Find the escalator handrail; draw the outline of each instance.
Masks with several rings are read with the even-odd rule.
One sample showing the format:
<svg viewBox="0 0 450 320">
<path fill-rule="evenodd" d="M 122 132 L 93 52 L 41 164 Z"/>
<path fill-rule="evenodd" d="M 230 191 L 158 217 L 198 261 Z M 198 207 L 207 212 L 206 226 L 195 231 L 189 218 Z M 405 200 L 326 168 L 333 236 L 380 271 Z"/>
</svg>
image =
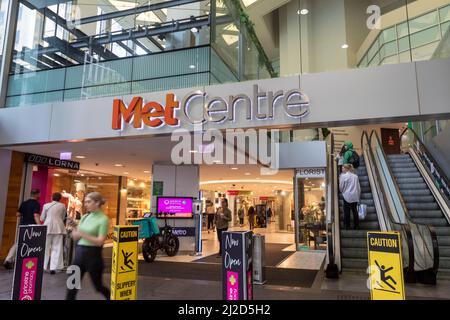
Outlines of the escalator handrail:
<svg viewBox="0 0 450 320">
<path fill-rule="evenodd" d="M 411 128 L 405 128 L 401 134 L 400 139 L 405 135 L 407 131 L 409 131 L 413 134 L 414 138 L 414 140 L 418 142 L 423 149 L 427 157 L 429 158 L 440 177 L 444 182 L 448 189 L 449 187 L 450 189 L 450 182 L 447 176 L 443 171 L 429 150 L 426 146 L 421 140 L 415 131 Z M 449 206 L 450 208 L 450 200 L 446 194 L 444 193 L 439 189 L 439 191 L 443 197 L 448 207 Z M 428 169 L 426 165 L 425 167 Z"/>
<path fill-rule="evenodd" d="M 415 260 L 414 245 L 411 228 L 408 224 L 395 221 L 389 205 L 384 190 L 380 190 L 379 194 L 380 193 L 383 199 L 384 205 L 383 207 L 387 213 L 387 216 L 391 224 L 396 226 L 403 231 L 406 236 L 406 241 L 408 249 L 408 273 L 413 274 L 414 270 Z M 368 147 L 368 152 L 374 167 L 375 173 L 375 179 L 377 180 L 377 184 L 382 188 L 383 184 L 382 184 L 380 176 L 380 172 L 378 172 L 378 168 L 375 164 L 374 158 L 375 158 L 373 151 L 371 142 L 372 134 L 369 136 L 366 130 L 364 130 L 361 139 L 361 147 L 363 151 L 365 150 L 364 139 L 365 137 Z"/>
<path fill-rule="evenodd" d="M 329 264 L 335 264 L 335 260 L 336 256 L 334 250 L 335 243 L 334 240 L 333 228 L 335 224 L 335 199 L 336 195 L 334 182 L 335 180 L 335 160 L 333 155 L 334 149 L 334 134 L 331 132 L 329 136 L 330 140 L 330 153 L 328 159 L 329 170 L 327 170 L 327 179 L 330 179 L 331 183 L 331 188 L 330 193 L 331 191 L 330 202 L 330 213 L 329 215 L 330 219 L 327 223 L 327 241 L 329 260 Z"/>
<path fill-rule="evenodd" d="M 398 186 L 398 184 L 395 178 L 392 178 L 393 182 L 405 214 L 405 218 L 409 225 L 413 225 L 422 226 L 426 228 L 430 234 L 431 239 L 433 247 L 433 269 L 436 275 L 439 267 L 439 249 L 438 244 L 437 235 L 433 227 L 429 225 L 425 224 L 417 223 L 413 222 L 405 203 L 402 195 Z M 387 157 L 382 147 L 381 140 L 376 130 L 372 130 L 370 137 L 370 144 L 372 141 L 372 137 L 374 136 L 384 158 L 387 162 Z M 389 163 L 387 167 L 391 177 L 394 177 L 392 170 Z M 413 241 L 412 234 L 411 236 L 411 241 Z M 372 153 L 372 149 L 370 148 L 370 149 Z"/>
</svg>

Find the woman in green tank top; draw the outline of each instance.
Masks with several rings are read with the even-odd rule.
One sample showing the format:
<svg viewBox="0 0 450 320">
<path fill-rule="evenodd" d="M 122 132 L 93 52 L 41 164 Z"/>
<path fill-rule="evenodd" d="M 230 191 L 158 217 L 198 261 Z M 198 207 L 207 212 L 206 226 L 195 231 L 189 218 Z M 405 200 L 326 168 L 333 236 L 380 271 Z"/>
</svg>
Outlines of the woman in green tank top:
<svg viewBox="0 0 450 320">
<path fill-rule="evenodd" d="M 74 241 L 78 241 L 75 251 L 75 256 L 73 264 L 79 267 L 81 272 L 80 282 L 86 272 L 90 274 L 93 283 L 97 291 L 103 294 L 106 299 L 110 299 L 110 290 L 102 284 L 103 263 L 102 252 L 102 248 L 106 238 L 109 228 L 109 218 L 100 210 L 105 201 L 99 192 L 88 193 L 85 199 L 85 206 L 88 213 L 82 217 L 78 227 L 72 231 L 72 237 Z M 66 300 L 75 300 L 78 289 L 74 288 L 68 290 Z"/>
</svg>

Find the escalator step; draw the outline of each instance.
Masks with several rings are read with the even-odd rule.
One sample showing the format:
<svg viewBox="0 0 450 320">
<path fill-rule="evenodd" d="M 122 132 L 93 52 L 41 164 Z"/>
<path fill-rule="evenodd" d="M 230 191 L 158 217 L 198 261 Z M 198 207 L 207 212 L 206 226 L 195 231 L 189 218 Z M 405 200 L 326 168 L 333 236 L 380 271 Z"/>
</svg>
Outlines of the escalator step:
<svg viewBox="0 0 450 320">
<path fill-rule="evenodd" d="M 438 226 L 434 227 L 435 233 L 436 231 L 437 236 L 450 236 L 450 227 L 445 227 Z"/>
<path fill-rule="evenodd" d="M 442 218 L 414 218 L 413 221 L 414 222 L 416 223 L 429 225 L 434 226 L 443 227 L 448 226 L 448 223 L 446 219 Z"/>
<path fill-rule="evenodd" d="M 420 210 L 409 210 L 409 215 L 413 218 L 443 218 L 443 215 L 441 211 L 439 210 L 428 210 L 424 211 Z"/>
<path fill-rule="evenodd" d="M 363 248 L 341 248 L 341 252 L 342 258 L 359 259 L 364 259 L 366 262 L 368 257 L 367 249 Z"/>
<path fill-rule="evenodd" d="M 403 199 L 408 203 L 435 203 L 435 198 L 432 196 L 411 196 L 403 195 Z"/>
<path fill-rule="evenodd" d="M 347 258 L 343 258 L 342 261 L 342 268 L 348 269 L 365 270 L 366 270 L 368 266 L 368 262 L 367 259 L 363 259 Z"/>
<path fill-rule="evenodd" d="M 341 248 L 365 248 L 367 251 L 367 242 L 366 238 L 342 238 L 341 241 Z"/>
<path fill-rule="evenodd" d="M 406 206 L 408 209 L 409 210 L 437 210 L 439 209 L 439 205 L 436 203 L 408 203 L 407 201 Z"/>
</svg>

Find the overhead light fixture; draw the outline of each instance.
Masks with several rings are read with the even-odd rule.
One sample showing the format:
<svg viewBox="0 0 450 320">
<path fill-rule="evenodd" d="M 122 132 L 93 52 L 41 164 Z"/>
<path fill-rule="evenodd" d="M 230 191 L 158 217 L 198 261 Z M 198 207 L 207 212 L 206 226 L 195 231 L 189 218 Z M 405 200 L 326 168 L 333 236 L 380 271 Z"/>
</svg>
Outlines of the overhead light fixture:
<svg viewBox="0 0 450 320">
<path fill-rule="evenodd" d="M 252 174 L 248 172 L 246 172 L 245 175 L 247 175 L 247 176 Z"/>
<path fill-rule="evenodd" d="M 306 15 L 310 12 L 309 11 L 308 9 L 300 9 L 302 10 L 298 10 L 297 13 L 297 14 L 302 15 Z"/>
<path fill-rule="evenodd" d="M 196 67 L 196 66 L 192 64 L 188 67 L 191 69 L 195 69 Z"/>
<path fill-rule="evenodd" d="M 124 172 L 125 175 L 128 175 L 130 173 L 128 172 Z"/>
<path fill-rule="evenodd" d="M 82 156 L 80 155 L 75 157 L 78 159 L 85 159 L 86 157 L 87 156 Z"/>
<path fill-rule="evenodd" d="M 121 164 L 116 164 L 113 166 L 118 167 L 123 167 L 123 165 Z"/>
<path fill-rule="evenodd" d="M 348 44 L 344 44 L 340 47 L 343 49 L 345 49 L 349 48 L 349 45 Z"/>
<path fill-rule="evenodd" d="M 57 173 L 54 173 L 55 178 L 56 177 L 59 177 L 61 175 Z"/>
<path fill-rule="evenodd" d="M 60 155 L 60 160 L 71 160 L 72 156 L 72 152 L 61 152 Z"/>
<path fill-rule="evenodd" d="M 146 173 L 150 173 L 150 171 L 146 170 L 142 172 Z"/>
<path fill-rule="evenodd" d="M 221 160 L 214 160 L 213 163 L 221 163 Z"/>
<path fill-rule="evenodd" d="M 192 27 L 194 28 L 191 28 L 191 30 L 194 34 L 195 33 L 199 32 L 199 29 L 196 27 Z"/>
<path fill-rule="evenodd" d="M 232 167 L 231 170 L 238 170 L 238 168 L 236 167 Z"/>
<path fill-rule="evenodd" d="M 199 151 L 195 150 L 191 150 L 188 152 L 193 153 L 197 153 Z"/>
<path fill-rule="evenodd" d="M 284 196 L 286 195 L 286 192 L 285 191 L 281 191 L 281 195 Z"/>
</svg>

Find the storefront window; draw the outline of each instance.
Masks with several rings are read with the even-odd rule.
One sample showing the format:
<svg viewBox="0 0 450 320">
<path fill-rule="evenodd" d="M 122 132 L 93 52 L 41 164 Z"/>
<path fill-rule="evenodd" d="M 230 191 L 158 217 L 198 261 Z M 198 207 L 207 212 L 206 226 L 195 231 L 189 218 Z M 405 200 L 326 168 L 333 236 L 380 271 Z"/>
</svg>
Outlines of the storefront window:
<svg viewBox="0 0 450 320">
<path fill-rule="evenodd" d="M 150 191 L 150 182 L 136 179 L 129 179 L 127 185 L 127 219 L 134 219 L 143 217 L 144 214 L 150 211 L 150 198 L 151 200 Z"/>
<path fill-rule="evenodd" d="M 62 194 L 62 202 L 66 205 L 68 214 L 72 219 L 79 220 L 86 212 L 83 204 L 85 196 L 91 192 L 98 192 L 105 198 L 106 202 L 102 209 L 105 214 L 110 218 L 110 229 L 109 234 L 111 234 L 114 226 L 118 223 L 117 219 L 119 215 L 120 210 L 118 206 L 119 192 L 119 177 L 90 171 L 78 171 L 74 172 L 69 170 L 33 165 L 32 188 L 40 190 L 40 197 L 41 207 L 46 203 L 51 202 L 51 197 L 53 193 L 58 192 Z"/>
</svg>

